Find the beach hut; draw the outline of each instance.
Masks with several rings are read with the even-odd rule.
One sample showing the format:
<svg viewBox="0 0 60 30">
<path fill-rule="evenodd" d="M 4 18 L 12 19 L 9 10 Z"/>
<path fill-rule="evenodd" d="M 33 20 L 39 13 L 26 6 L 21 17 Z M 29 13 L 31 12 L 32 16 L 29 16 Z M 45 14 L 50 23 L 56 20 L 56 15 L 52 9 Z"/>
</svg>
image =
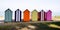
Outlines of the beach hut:
<svg viewBox="0 0 60 30">
<path fill-rule="evenodd" d="M 3 21 L 8 22 L 12 22 L 12 11 L 9 9 L 8 8 L 5 12 L 5 20 Z"/>
<path fill-rule="evenodd" d="M 22 21 L 21 18 L 21 10 L 17 9 L 15 12 L 15 22 L 21 22 Z"/>
<path fill-rule="evenodd" d="M 47 21 L 51 21 L 52 19 L 52 11 L 50 9 L 47 13 Z"/>
<path fill-rule="evenodd" d="M 36 9 L 32 11 L 31 16 L 32 21 L 38 21 L 38 11 Z"/>
<path fill-rule="evenodd" d="M 43 10 L 41 10 L 41 21 L 44 21 L 45 17 L 44 19 L 45 11 Z"/>
<path fill-rule="evenodd" d="M 27 8 L 23 13 L 23 21 L 25 22 L 29 22 L 30 20 L 30 12 Z"/>
<path fill-rule="evenodd" d="M 38 12 L 38 21 L 42 20 L 41 19 L 41 12 Z"/>
</svg>

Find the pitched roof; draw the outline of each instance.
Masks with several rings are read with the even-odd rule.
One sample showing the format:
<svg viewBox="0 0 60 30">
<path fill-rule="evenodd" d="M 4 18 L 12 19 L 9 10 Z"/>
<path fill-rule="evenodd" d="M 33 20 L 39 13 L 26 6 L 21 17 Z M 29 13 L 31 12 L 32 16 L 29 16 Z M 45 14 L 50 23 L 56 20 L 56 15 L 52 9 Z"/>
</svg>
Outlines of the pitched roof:
<svg viewBox="0 0 60 30">
<path fill-rule="evenodd" d="M 25 11 L 31 12 L 27 9 L 23 12 L 27 12 Z"/>
<path fill-rule="evenodd" d="M 18 9 L 17 9 L 16 11 L 22 11 Z"/>
<path fill-rule="evenodd" d="M 32 12 L 38 12 L 35 8 Z"/>
<path fill-rule="evenodd" d="M 13 12 L 8 8 L 9 9 L 5 10 L 5 12 L 8 11 Z"/>
<path fill-rule="evenodd" d="M 43 10 L 39 11 L 42 12 L 46 12 Z"/>
<path fill-rule="evenodd" d="M 50 10 L 47 11 L 52 13 L 52 11 Z"/>
</svg>

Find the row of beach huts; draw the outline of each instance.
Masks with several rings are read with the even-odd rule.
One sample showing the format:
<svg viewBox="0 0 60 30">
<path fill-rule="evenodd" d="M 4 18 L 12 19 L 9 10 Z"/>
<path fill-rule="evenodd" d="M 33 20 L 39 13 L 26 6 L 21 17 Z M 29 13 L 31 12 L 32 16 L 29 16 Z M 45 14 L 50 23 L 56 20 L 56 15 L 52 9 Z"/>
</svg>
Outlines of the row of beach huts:
<svg viewBox="0 0 60 30">
<path fill-rule="evenodd" d="M 14 22 L 24 22 L 37 21 L 52 21 L 52 12 L 53 11 L 49 10 L 46 12 L 43 10 L 42 9 L 39 13 L 35 8 L 31 13 L 27 8 L 23 13 L 23 19 L 21 18 L 22 16 L 22 11 L 18 9 L 15 11 L 15 15 Z M 5 12 L 5 18 L 4 22 L 12 22 L 13 20 L 12 21 L 12 16 L 13 12 L 9 9 L 8 8 Z M 30 16 L 30 14 L 31 14 L 31 15 Z M 31 18 L 30 19 L 30 17 L 31 17 Z"/>
</svg>

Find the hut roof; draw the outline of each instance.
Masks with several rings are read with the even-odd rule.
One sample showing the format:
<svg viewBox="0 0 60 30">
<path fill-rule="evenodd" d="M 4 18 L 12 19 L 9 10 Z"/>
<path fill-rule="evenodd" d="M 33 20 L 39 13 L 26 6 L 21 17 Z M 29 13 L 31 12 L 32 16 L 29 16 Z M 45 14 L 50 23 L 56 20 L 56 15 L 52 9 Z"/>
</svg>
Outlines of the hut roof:
<svg viewBox="0 0 60 30">
<path fill-rule="evenodd" d="M 9 8 L 4 12 L 8 11 L 12 12 Z"/>
<path fill-rule="evenodd" d="M 22 11 L 19 9 L 15 10 L 18 11 Z"/>
<path fill-rule="evenodd" d="M 49 10 L 46 12 L 50 12 L 53 13 L 51 12 L 53 11 Z"/>
<path fill-rule="evenodd" d="M 27 12 L 25 11 L 29 12 L 31 12 L 27 9 L 23 12 Z"/>
<path fill-rule="evenodd" d="M 38 12 L 35 8 L 32 12 Z"/>
</svg>

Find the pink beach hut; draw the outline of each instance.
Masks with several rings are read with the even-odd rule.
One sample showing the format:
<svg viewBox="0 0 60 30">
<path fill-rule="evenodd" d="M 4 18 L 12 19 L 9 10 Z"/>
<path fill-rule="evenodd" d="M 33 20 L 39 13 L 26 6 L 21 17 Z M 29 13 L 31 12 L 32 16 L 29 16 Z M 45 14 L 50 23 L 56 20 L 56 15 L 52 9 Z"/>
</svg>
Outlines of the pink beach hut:
<svg viewBox="0 0 60 30">
<path fill-rule="evenodd" d="M 51 21 L 52 19 L 52 11 L 50 9 L 46 14 L 47 16 L 46 17 L 47 21 Z"/>
<path fill-rule="evenodd" d="M 45 21 L 46 17 L 45 19 L 46 14 L 45 16 L 45 11 L 43 10 L 39 11 L 41 12 L 41 21 Z"/>
</svg>

